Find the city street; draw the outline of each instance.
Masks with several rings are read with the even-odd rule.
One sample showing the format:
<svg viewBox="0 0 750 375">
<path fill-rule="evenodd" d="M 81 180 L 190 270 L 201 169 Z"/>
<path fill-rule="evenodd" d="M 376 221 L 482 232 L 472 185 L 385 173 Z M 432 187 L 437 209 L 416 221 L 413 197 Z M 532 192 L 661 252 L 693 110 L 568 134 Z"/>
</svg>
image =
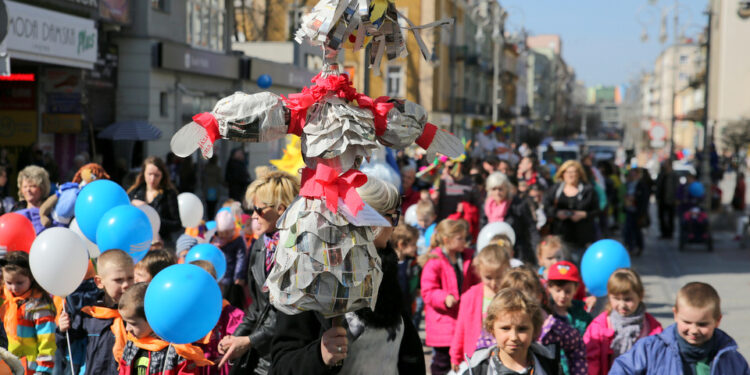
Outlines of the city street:
<svg viewBox="0 0 750 375">
<path fill-rule="evenodd" d="M 633 268 L 640 273 L 646 290 L 647 311 L 652 314 L 665 326 L 673 323 L 672 308 L 677 291 L 687 282 L 700 281 L 713 285 L 721 295 L 723 318 L 720 327 L 729 333 L 738 343 L 740 352 L 746 356 L 750 353 L 750 331 L 747 324 L 747 318 L 750 313 L 750 251 L 740 248 L 739 243 L 732 240 L 733 232 L 721 229 L 713 231 L 715 251 L 709 254 L 703 244 L 688 245 L 683 253 L 677 250 L 677 240 L 661 240 L 658 235 L 658 223 L 654 223 L 649 230 L 646 242 L 646 248 L 642 256 L 633 260 Z"/>
</svg>

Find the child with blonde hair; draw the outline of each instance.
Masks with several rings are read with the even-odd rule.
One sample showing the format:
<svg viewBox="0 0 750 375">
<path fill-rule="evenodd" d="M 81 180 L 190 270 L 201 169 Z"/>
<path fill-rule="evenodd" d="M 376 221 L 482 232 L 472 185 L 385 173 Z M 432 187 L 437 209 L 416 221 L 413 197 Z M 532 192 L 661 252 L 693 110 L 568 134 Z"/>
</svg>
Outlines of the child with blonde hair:
<svg viewBox="0 0 750 375">
<path fill-rule="evenodd" d="M 449 350 L 452 340 L 459 308 L 460 296 L 479 281 L 472 266 L 473 250 L 467 247 L 468 225 L 465 221 L 447 219 L 440 222 L 433 235 L 431 244 L 434 249 L 430 252 L 437 257 L 426 262 L 421 278 L 421 293 L 425 306 L 425 315 L 426 345 L 433 347 L 433 359 L 430 367 L 431 373 L 436 375 L 445 374 L 451 370 L 451 364 Z"/>
<path fill-rule="evenodd" d="M 644 295 L 644 287 L 638 274 L 633 269 L 617 269 L 610 277 L 607 286 L 609 303 L 607 310 L 603 312 L 593 320 L 585 332 L 584 341 L 586 345 L 587 359 L 591 375 L 608 374 L 614 360 L 631 349 L 638 340 L 645 337 L 662 333 L 662 325 L 651 315 L 645 312 Z"/>
<path fill-rule="evenodd" d="M 471 356 L 475 350 L 477 340 L 481 333 L 483 319 L 492 300 L 500 289 L 500 284 L 505 273 L 510 267 L 509 257 L 507 251 L 501 245 L 491 244 L 482 249 L 472 262 L 474 268 L 482 282 L 471 287 L 461 298 L 457 322 L 450 349 L 451 363 L 455 370 L 466 356 Z"/>
<path fill-rule="evenodd" d="M 560 237 L 555 235 L 549 235 L 544 237 L 543 237 L 537 247 L 537 259 L 539 266 L 538 273 L 543 280 L 547 280 L 548 271 L 553 264 L 559 261 L 563 260 L 563 246 Z"/>
<path fill-rule="evenodd" d="M 560 366 L 554 352 L 535 342 L 542 332 L 544 320 L 543 310 L 537 299 L 518 289 L 508 288 L 500 291 L 493 299 L 488 308 L 487 315 L 483 323 L 484 331 L 492 332 L 496 345 L 476 351 L 468 363 L 463 364 L 457 373 L 465 375 L 520 374 L 560 374 Z"/>
<path fill-rule="evenodd" d="M 552 345 L 560 351 L 560 365 L 564 374 L 587 375 L 588 369 L 585 354 L 585 346 L 578 332 L 564 319 L 552 313 L 546 304 L 546 294 L 538 277 L 533 269 L 526 267 L 519 267 L 511 270 L 506 274 L 500 286 L 501 289 L 519 289 L 531 299 L 539 302 L 542 307 L 542 313 L 544 322 L 537 341 L 543 345 L 548 346 Z M 483 332 L 477 343 L 477 349 L 494 346 L 496 342 L 492 334 L 488 332 Z"/>
</svg>

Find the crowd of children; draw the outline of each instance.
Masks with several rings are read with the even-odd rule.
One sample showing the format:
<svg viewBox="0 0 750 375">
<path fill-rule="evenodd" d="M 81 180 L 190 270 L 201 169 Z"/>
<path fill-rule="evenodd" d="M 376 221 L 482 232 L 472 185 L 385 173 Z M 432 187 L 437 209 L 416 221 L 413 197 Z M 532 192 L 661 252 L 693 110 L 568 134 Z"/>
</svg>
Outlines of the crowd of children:
<svg viewBox="0 0 750 375">
<path fill-rule="evenodd" d="M 401 212 L 388 216 L 395 225 L 389 242 L 397 257 L 397 274 L 402 316 L 416 327 L 425 326 L 425 345 L 431 348 L 430 374 L 564 374 L 568 375 L 633 374 L 750 374 L 750 370 L 732 338 L 717 328 L 721 320 L 720 298 L 710 284 L 688 283 L 678 293 L 674 307 L 675 324 L 665 328 L 646 311 L 644 285 L 635 269 L 617 269 L 609 278 L 606 298 L 589 296 L 576 263 L 571 262 L 570 240 L 545 232 L 545 212 L 540 202 L 547 182 L 533 157 L 525 157 L 516 175 L 510 162 L 492 160 L 473 166 L 449 160 L 433 186 L 416 188 L 414 167 L 407 163 L 401 168 L 410 190 L 404 192 L 403 211 L 411 205 L 415 219 L 398 223 Z M 264 287 L 280 236 L 275 223 L 299 193 L 299 181 L 285 172 L 267 171 L 249 186 L 244 202 L 227 201 L 211 219 L 185 231 L 176 241 L 174 251 L 159 242 L 137 263 L 124 251 L 111 248 L 100 255 L 77 290 L 66 298 L 51 297 L 34 280 L 26 253 L 10 252 L 2 262 L 3 297 L 0 345 L 19 358 L 26 374 L 178 374 L 227 375 L 231 373 L 275 373 L 272 351 L 276 316 Z M 208 242 L 220 248 L 227 261 L 226 272 L 216 280 L 225 297 L 217 326 L 204 338 L 191 344 L 174 345 L 157 338 L 145 318 L 144 298 L 148 283 L 163 269 L 184 261 L 191 247 Z M 519 237 L 507 232 L 493 234 L 486 247 L 476 248 L 480 222 L 504 221 L 516 229 L 521 216 L 536 226 L 531 231 L 546 235 Z M 505 193 L 494 202 L 491 215 L 476 208 L 485 206 L 471 200 L 497 187 L 483 184 L 481 175 L 502 174 Z M 217 278 L 213 264 L 200 259 L 192 262 Z M 0 372 L 13 361 L 0 349 Z M 630 247 L 644 250 L 640 239 Z M 393 288 L 389 286 L 378 291 L 385 296 Z M 625 223 L 632 227 L 635 216 Z M 595 229 L 601 235 L 605 227 Z"/>
</svg>

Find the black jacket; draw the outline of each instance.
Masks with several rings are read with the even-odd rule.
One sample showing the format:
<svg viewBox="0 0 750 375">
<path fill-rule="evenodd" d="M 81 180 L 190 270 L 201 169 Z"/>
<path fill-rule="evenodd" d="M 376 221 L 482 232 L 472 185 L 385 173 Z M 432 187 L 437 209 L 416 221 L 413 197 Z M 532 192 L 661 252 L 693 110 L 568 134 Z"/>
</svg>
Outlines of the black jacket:
<svg viewBox="0 0 750 375">
<path fill-rule="evenodd" d="M 551 233 L 561 237 L 563 241 L 578 248 L 583 248 L 588 244 L 595 240 L 596 233 L 594 225 L 594 217 L 598 213 L 599 203 L 598 197 L 592 186 L 587 184 L 579 184 L 579 193 L 574 197 L 566 197 L 563 192 L 563 183 L 557 183 L 548 189 L 544 198 L 544 209 L 548 221 L 551 221 Z M 560 220 L 557 216 L 557 213 L 562 210 L 577 210 L 584 211 L 588 214 L 585 219 L 575 222 L 569 219 Z"/>
<path fill-rule="evenodd" d="M 337 374 L 341 367 L 328 367 L 323 362 L 320 348 L 322 334 L 332 327 L 332 320 L 324 318 L 319 312 L 305 312 L 291 316 L 278 312 L 277 317 L 277 332 L 272 343 L 272 352 L 273 366 L 270 373 L 287 375 L 298 374 Z M 409 319 L 403 314 L 397 272 L 397 257 L 393 249 L 389 246 L 378 251 L 382 261 L 383 276 L 374 313 L 368 308 L 357 311 L 358 316 L 369 326 L 387 329 L 403 322 L 403 335 L 399 347 L 397 368 L 400 374 L 426 374 L 424 354 L 418 332 Z"/>
<path fill-rule="evenodd" d="M 276 310 L 270 305 L 268 293 L 262 289 L 266 279 L 265 266 L 265 244 L 262 236 L 252 244 L 249 254 L 248 281 L 248 289 L 253 302 L 248 308 L 242 322 L 234 332 L 233 336 L 250 336 L 251 349 L 234 368 L 244 369 L 243 374 L 252 371 L 257 374 L 265 374 L 269 371 L 271 360 L 271 341 L 274 335 L 276 327 Z"/>
<path fill-rule="evenodd" d="M 165 190 L 160 194 L 156 196 L 152 202 L 148 203 L 146 197 L 146 185 L 142 184 L 128 194 L 131 200 L 138 199 L 146 202 L 155 209 L 159 215 L 161 223 L 159 234 L 165 242 L 171 240 L 171 234 L 181 229 L 182 227 L 179 216 L 179 212 L 177 198 L 177 192 L 169 189 Z"/>
<path fill-rule="evenodd" d="M 537 263 L 536 254 L 534 250 L 535 244 L 539 243 L 539 232 L 536 228 L 536 222 L 532 214 L 531 208 L 526 200 L 515 194 L 512 199 L 511 203 L 503 222 L 507 223 L 513 228 L 516 238 L 514 246 L 516 258 L 520 259 L 525 263 L 533 265 Z M 482 205 L 480 221 L 480 227 L 484 227 L 487 223 L 488 219 Z"/>
</svg>

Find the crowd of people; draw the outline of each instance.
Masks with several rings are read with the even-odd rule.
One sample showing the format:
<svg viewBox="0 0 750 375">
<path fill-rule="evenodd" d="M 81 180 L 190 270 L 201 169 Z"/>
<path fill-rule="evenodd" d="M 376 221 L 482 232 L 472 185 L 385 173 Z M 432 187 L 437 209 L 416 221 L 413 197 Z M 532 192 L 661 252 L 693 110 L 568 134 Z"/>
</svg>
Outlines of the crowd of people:
<svg viewBox="0 0 750 375">
<path fill-rule="evenodd" d="M 632 256 L 639 256 L 646 247 L 642 230 L 649 225 L 648 204 L 652 189 L 649 174 L 638 168 L 625 169 L 587 154 L 580 160 L 540 159 L 524 144 L 517 149 L 496 149 L 486 155 L 428 160 L 424 154 L 396 155 L 401 187 L 372 176 L 356 190 L 361 199 L 392 224 L 374 229 L 373 239 L 383 274 L 374 309 L 364 308 L 333 319 L 309 310 L 292 316 L 274 309 L 265 286 L 280 239 L 277 223 L 300 193 L 300 178 L 282 171 L 259 167 L 252 182 L 241 149 L 234 150 L 223 174 L 215 158 L 206 163 L 202 195 L 206 214 L 199 227 L 182 227 L 177 193 L 195 190 L 195 178 L 185 175 L 174 158 L 147 157 L 133 182 L 124 186 L 133 205 L 151 205 L 162 221 L 148 254 L 137 263 L 123 250 L 105 249 L 76 292 L 63 299 L 50 296 L 34 280 L 26 253 L 10 252 L 3 261 L 3 322 L 0 343 L 12 356 L 0 350 L 1 365 L 14 368 L 17 356 L 25 373 L 84 374 L 289 374 L 368 373 L 435 374 L 750 374 L 750 369 L 729 335 L 719 329 L 722 305 L 717 291 L 707 283 L 691 282 L 681 288 L 674 303 L 674 324 L 665 328 L 644 308 L 645 287 L 635 269 L 617 269 L 609 278 L 606 298 L 589 294 L 578 269 L 587 246 L 622 229 L 623 242 Z M 175 346 L 156 337 L 143 312 L 147 283 L 165 267 L 184 262 L 189 249 L 205 241 L 216 245 L 225 255 L 227 272 L 217 280 L 225 299 L 218 325 L 204 340 Z M 59 207 L 65 198 L 63 185 L 51 183 L 49 172 L 39 165 L 29 165 L 17 172 L 18 201 L 8 196 L 8 170 L 0 166 L 0 193 L 6 202 L 0 212 L 20 212 L 32 222 L 37 233 L 51 226 L 68 226 L 72 215 Z M 675 179 L 667 173 L 655 183 L 660 207 L 663 236 L 671 236 L 669 204 L 663 197 L 679 194 Z M 110 177 L 99 165 L 84 164 L 70 181 L 79 184 Z M 478 248 L 480 230 L 499 221 L 511 229 L 492 234 L 488 244 Z M 192 262 L 217 277 L 213 264 L 200 260 Z M 431 362 L 426 365 L 423 345 L 430 348 Z M 229 190 L 223 201 L 222 185 Z M 424 342 L 418 334 L 424 326 Z"/>
</svg>

